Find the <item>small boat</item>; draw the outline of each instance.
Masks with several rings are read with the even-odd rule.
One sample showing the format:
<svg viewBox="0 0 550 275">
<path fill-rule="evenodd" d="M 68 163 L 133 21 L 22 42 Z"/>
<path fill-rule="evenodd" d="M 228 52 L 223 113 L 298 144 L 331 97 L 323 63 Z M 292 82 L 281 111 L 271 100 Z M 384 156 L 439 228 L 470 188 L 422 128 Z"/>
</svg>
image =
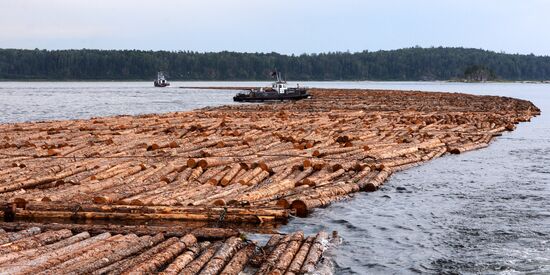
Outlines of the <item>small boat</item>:
<svg viewBox="0 0 550 275">
<path fill-rule="evenodd" d="M 270 75 L 277 78 L 276 82 L 272 83 L 272 87 L 265 89 L 262 88 L 258 89 L 253 89 L 239 93 L 233 97 L 233 100 L 237 102 L 253 102 L 272 101 L 295 100 L 299 100 L 309 98 L 312 96 L 307 92 L 307 88 L 296 86 L 298 87 L 288 87 L 286 81 L 282 80 L 281 76 L 279 72 L 274 72 Z"/>
<path fill-rule="evenodd" d="M 157 87 L 165 87 L 170 85 L 170 84 L 166 79 L 163 72 L 158 72 L 157 77 L 157 78 L 154 82 L 154 86 Z"/>
</svg>

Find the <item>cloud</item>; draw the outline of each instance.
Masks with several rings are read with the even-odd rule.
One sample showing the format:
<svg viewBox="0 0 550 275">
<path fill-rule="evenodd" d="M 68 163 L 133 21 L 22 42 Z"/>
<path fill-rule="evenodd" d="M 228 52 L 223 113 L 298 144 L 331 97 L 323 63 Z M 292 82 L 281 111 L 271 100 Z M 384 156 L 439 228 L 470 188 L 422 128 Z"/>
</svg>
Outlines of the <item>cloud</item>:
<svg viewBox="0 0 550 275">
<path fill-rule="evenodd" d="M 294 53 L 336 51 L 353 51 L 387 49 L 415 46 L 462 46 L 527 53 L 550 54 L 550 37 L 542 35 L 550 24 L 550 17 L 545 14 L 550 8 L 550 2 L 542 0 L 483 0 L 442 1 L 438 0 L 387 0 L 383 1 L 365 0 L 286 0 L 272 1 L 250 0 L 75 0 L 0 0 L 0 47 L 55 48 L 93 48 L 217 51 L 225 50 Z"/>
</svg>

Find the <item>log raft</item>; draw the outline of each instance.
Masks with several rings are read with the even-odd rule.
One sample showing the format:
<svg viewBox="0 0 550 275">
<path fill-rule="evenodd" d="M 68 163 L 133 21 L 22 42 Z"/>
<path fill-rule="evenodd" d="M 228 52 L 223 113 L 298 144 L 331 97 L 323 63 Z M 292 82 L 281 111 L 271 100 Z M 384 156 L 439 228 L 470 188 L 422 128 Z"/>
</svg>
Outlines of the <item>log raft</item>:
<svg viewBox="0 0 550 275">
<path fill-rule="evenodd" d="M 4 233 L 26 237 L 3 244 L 0 253 L 0 274 L 28 274 L 32 273 L 47 274 L 207 274 L 240 274 L 241 272 L 266 274 L 256 266 L 269 266 L 271 274 L 297 273 L 297 271 L 304 268 L 312 272 L 322 256 L 328 242 L 328 235 L 324 232 L 305 238 L 303 232 L 296 232 L 277 239 L 276 248 L 270 253 L 270 257 L 263 258 L 254 265 L 252 261 L 253 255 L 262 251 L 271 251 L 273 241 L 262 247 L 257 242 L 244 239 L 240 236 L 235 236 L 207 241 L 199 239 L 192 232 L 179 237 L 169 237 L 161 233 L 153 235 L 137 235 L 132 233 L 106 232 L 94 234 L 87 231 L 79 232 L 70 227 L 54 230 L 43 227 L 43 232 L 31 236 L 29 232 L 37 232 L 37 227 L 28 225 L 24 230 L 25 225 L 20 223 L 17 229 L 13 224 L 5 223 L 0 225 Z"/>
<path fill-rule="evenodd" d="M 0 201 L 5 219 L 43 217 L 134 220 L 165 219 L 258 223 L 283 222 L 291 215 L 305 216 L 312 210 L 349 197 L 353 192 L 378 190 L 392 173 L 406 169 L 449 153 L 456 154 L 485 147 L 502 132 L 514 130 L 516 124 L 527 121 L 541 113 L 539 109 L 528 101 L 502 97 L 432 92 L 319 89 L 311 89 L 312 99 L 289 103 L 274 103 L 255 105 L 235 105 L 200 109 L 195 111 L 133 116 L 120 116 L 75 120 L 0 124 Z"/>
</svg>

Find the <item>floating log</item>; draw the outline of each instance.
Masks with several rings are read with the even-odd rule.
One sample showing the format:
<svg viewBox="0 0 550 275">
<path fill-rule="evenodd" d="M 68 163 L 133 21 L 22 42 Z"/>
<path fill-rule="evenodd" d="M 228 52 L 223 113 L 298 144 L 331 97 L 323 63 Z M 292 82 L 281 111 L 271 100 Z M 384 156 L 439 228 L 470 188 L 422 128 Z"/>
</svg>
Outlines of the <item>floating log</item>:
<svg viewBox="0 0 550 275">
<path fill-rule="evenodd" d="M 285 274 L 289 275 L 298 274 L 300 274 L 299 273 L 308 253 L 313 242 L 315 238 L 313 237 L 308 237 L 302 244 L 299 249 L 287 270 Z"/>
<path fill-rule="evenodd" d="M 14 252 L 31 249 L 61 240 L 62 239 L 72 236 L 72 231 L 65 229 L 57 231 L 51 231 L 42 233 L 25 238 L 0 246 L 0 254 L 4 254 Z"/>
<path fill-rule="evenodd" d="M 188 234 L 177 241 L 171 245 L 165 248 L 162 252 L 158 253 L 150 258 L 129 269 L 125 271 L 125 274 L 149 274 L 155 272 L 157 272 L 160 267 L 165 265 L 169 263 L 185 250 L 185 248 L 196 243 L 196 238 L 192 235 Z"/>
<path fill-rule="evenodd" d="M 242 240 L 237 237 L 232 237 L 227 240 L 216 252 L 209 261 L 204 267 L 199 274 L 204 275 L 212 275 L 219 274 L 223 269 L 226 264 L 233 256 L 242 246 Z"/>
<path fill-rule="evenodd" d="M 384 168 L 374 177 L 368 181 L 368 182 L 365 186 L 365 190 L 369 192 L 372 192 L 377 190 L 391 174 L 392 173 L 391 169 L 387 168 Z"/>
<path fill-rule="evenodd" d="M 125 271 L 139 264 L 152 257 L 156 254 L 162 251 L 166 248 L 178 241 L 178 238 L 173 237 L 167 240 L 164 240 L 164 236 L 161 234 L 157 234 L 156 236 L 150 237 L 142 244 L 143 246 L 139 248 L 140 252 L 141 250 L 146 249 L 145 251 L 135 257 L 131 258 L 127 258 L 123 260 L 115 262 L 111 264 L 99 269 L 94 271 L 93 274 L 121 274 Z"/>
<path fill-rule="evenodd" d="M 47 270 L 70 259 L 75 257 L 76 255 L 80 255 L 82 252 L 99 244 L 103 241 L 111 237 L 111 233 L 104 233 L 67 246 L 53 251 L 49 253 L 43 254 L 38 257 L 27 260 L 28 261 L 19 262 L 14 266 L 6 266 L 6 269 L 0 267 L 0 272 L 8 272 L 12 274 L 28 274 Z"/>
<path fill-rule="evenodd" d="M 161 233 L 167 237 L 176 237 L 181 238 L 187 234 L 191 234 L 201 240 L 212 240 L 225 239 L 234 236 L 238 236 L 240 233 L 236 230 L 228 228 L 209 228 L 205 227 L 197 228 L 192 228 L 184 226 L 173 225 L 167 226 L 159 226 L 149 225 L 145 226 L 108 224 L 104 225 L 100 224 L 72 224 L 50 223 L 36 223 L 20 222 L 6 223 L 0 222 L 0 227 L 13 231 L 19 231 L 31 228 L 37 228 L 42 230 L 40 231 L 54 231 L 68 229 L 75 233 L 88 232 L 95 235 L 109 232 L 115 234 L 135 234 L 139 236 L 148 235 L 155 235 Z"/>
<path fill-rule="evenodd" d="M 255 251 L 256 245 L 252 243 L 250 243 L 236 253 L 233 258 L 230 260 L 222 271 L 221 274 L 232 275 L 238 275 L 243 270 L 249 259 Z"/>
<path fill-rule="evenodd" d="M 211 243 L 207 242 L 201 244 L 197 243 L 187 248 L 187 250 L 176 258 L 172 263 L 170 263 L 164 271 L 160 272 L 160 274 L 165 275 L 174 275 L 178 274 L 188 264 L 196 258 L 198 254 L 206 248 Z"/>
<path fill-rule="evenodd" d="M 13 242 L 21 239 L 41 233 L 41 229 L 37 227 L 30 227 L 32 228 L 25 229 L 18 232 L 14 232 L 2 233 L 0 236 L 0 245 Z"/>
<path fill-rule="evenodd" d="M 283 237 L 284 236 L 279 234 L 275 234 L 270 237 L 270 238 L 266 244 L 262 249 L 256 251 L 256 252 L 250 260 L 250 264 L 255 267 L 260 267 L 262 262 L 266 259 L 268 255 L 270 255 L 273 250 L 279 242 Z"/>
<path fill-rule="evenodd" d="M 293 234 L 289 234 L 285 236 L 277 243 L 277 244 L 270 254 L 265 259 L 265 260 L 256 273 L 256 274 L 260 275 L 261 274 L 270 274 L 271 272 L 275 267 L 280 257 L 285 251 L 290 241 L 294 237 Z"/>
<path fill-rule="evenodd" d="M 101 255 L 101 260 L 95 260 L 89 263 L 85 264 L 78 264 L 76 268 L 73 272 L 79 274 L 89 274 L 95 271 L 118 262 L 132 255 L 139 253 L 152 246 L 160 242 L 163 238 L 163 234 L 158 234 L 152 237 L 150 236 L 144 236 L 138 239 L 137 241 L 129 243 L 124 247 L 120 247 L 113 252 L 109 251 L 103 255 Z"/>
<path fill-rule="evenodd" d="M 198 274 L 198 273 L 203 267 L 212 257 L 216 252 L 222 245 L 223 243 L 219 242 L 217 243 L 211 244 L 201 255 L 187 265 L 179 274 Z"/>
<path fill-rule="evenodd" d="M 308 273 L 313 271 L 315 266 L 319 260 L 325 248 L 325 245 L 328 241 L 328 234 L 324 231 L 320 231 L 316 236 L 311 246 L 300 271 L 302 273 Z"/>
<path fill-rule="evenodd" d="M 25 261 L 36 256 L 47 253 L 61 248 L 81 241 L 90 237 L 90 234 L 87 232 L 83 232 L 55 243 L 50 244 L 43 246 L 37 248 L 14 252 L 6 254 L 0 256 L 0 266 L 5 265 L 3 264 L 11 261 L 15 266 L 18 262 Z"/>
<path fill-rule="evenodd" d="M 276 274 L 283 274 L 287 269 L 290 265 L 296 254 L 299 250 L 303 240 L 304 236 L 303 232 L 299 231 L 292 235 L 284 251 L 280 256 L 277 263 L 272 270 L 271 273 Z"/>
</svg>

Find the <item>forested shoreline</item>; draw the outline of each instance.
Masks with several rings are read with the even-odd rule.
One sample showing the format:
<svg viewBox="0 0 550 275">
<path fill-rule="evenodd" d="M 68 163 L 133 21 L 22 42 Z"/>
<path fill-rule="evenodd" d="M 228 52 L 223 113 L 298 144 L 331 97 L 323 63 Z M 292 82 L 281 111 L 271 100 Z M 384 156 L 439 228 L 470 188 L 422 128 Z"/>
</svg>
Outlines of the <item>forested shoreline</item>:
<svg viewBox="0 0 550 275">
<path fill-rule="evenodd" d="M 350 53 L 346 52 L 336 52 L 316 54 L 288 55 L 269 53 L 210 52 L 204 53 L 185 51 L 172 52 L 166 51 L 116 50 L 42 50 L 0 49 L 0 80 L 152 80 L 159 70 L 166 71 L 170 80 L 267 80 L 271 71 L 275 69 L 283 72 L 285 77 L 290 80 L 384 80 L 407 81 L 432 80 L 496 80 L 519 81 L 532 80 L 537 81 L 550 79 L 550 56 L 542 56 L 500 53 L 478 49 L 456 48 L 426 48 L 415 47 L 398 50 Z"/>
</svg>

